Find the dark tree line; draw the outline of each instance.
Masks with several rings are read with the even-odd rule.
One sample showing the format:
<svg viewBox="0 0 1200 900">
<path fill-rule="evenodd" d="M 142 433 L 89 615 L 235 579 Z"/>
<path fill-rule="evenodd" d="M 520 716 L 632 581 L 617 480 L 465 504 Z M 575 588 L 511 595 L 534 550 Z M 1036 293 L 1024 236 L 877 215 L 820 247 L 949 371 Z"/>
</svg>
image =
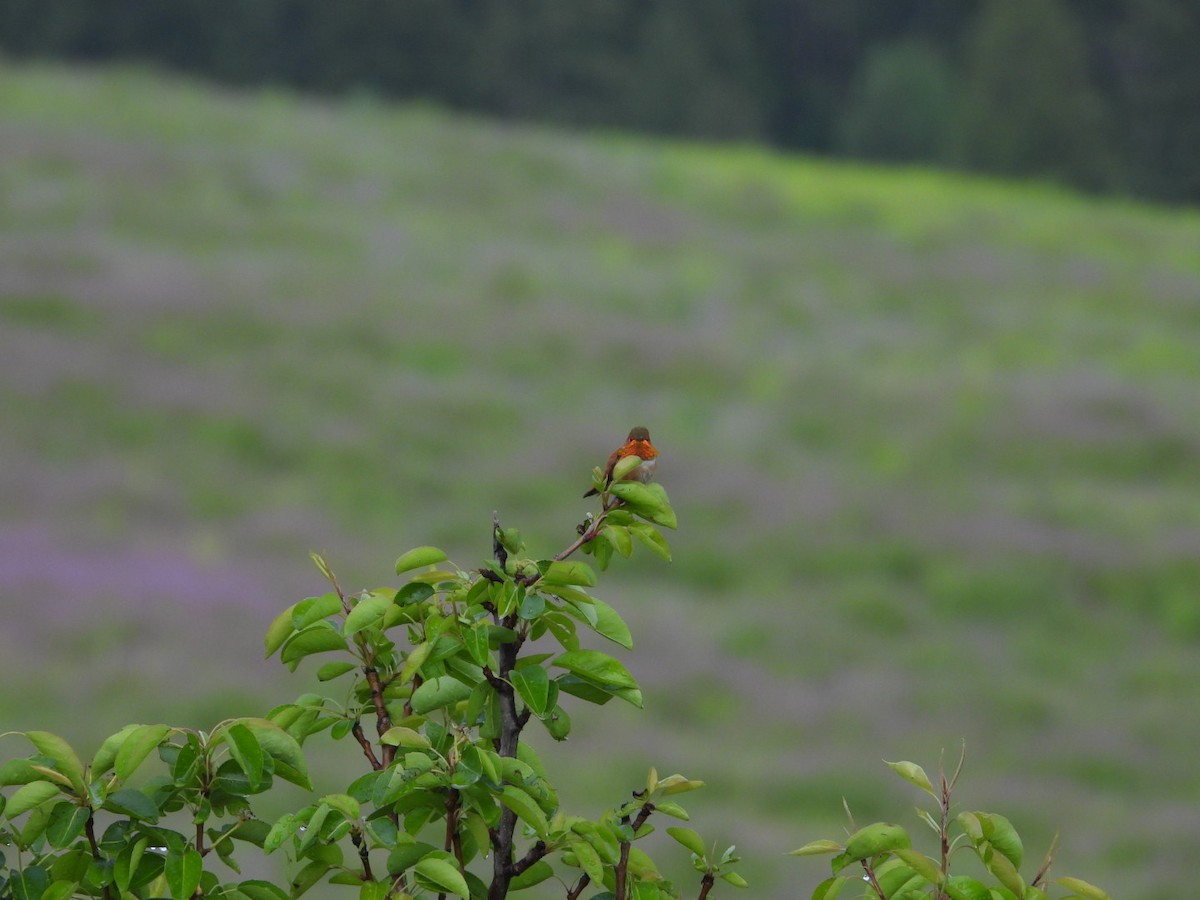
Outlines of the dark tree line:
<svg viewBox="0 0 1200 900">
<path fill-rule="evenodd" d="M 704 0 L 0 0 L 0 48 L 13 57 L 56 57 L 81 60 L 137 59 L 235 84 L 277 83 L 317 92 L 373 91 L 388 97 L 419 98 L 505 117 L 632 128 L 674 135 L 765 141 L 785 148 L 887 161 L 926 162 L 1010 175 L 1048 178 L 1083 187 L 1177 202 L 1200 202 L 1200 3 L 1191 0 Z"/>
</svg>

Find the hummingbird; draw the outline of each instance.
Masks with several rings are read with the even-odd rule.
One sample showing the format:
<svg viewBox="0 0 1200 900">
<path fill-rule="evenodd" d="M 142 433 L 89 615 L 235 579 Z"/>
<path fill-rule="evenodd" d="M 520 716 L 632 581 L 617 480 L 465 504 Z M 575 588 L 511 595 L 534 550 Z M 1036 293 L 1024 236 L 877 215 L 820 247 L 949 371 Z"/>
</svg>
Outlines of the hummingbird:
<svg viewBox="0 0 1200 900">
<path fill-rule="evenodd" d="M 604 470 L 604 484 L 606 489 L 612 482 L 615 468 L 621 460 L 631 456 L 639 458 L 641 462 L 623 476 L 622 480 L 633 480 L 645 483 L 651 480 L 656 464 L 658 453 L 651 441 L 648 429 L 643 426 L 637 426 L 631 429 L 624 444 L 609 455 Z M 582 496 L 587 497 L 595 495 L 600 492 L 594 486 Z"/>
</svg>

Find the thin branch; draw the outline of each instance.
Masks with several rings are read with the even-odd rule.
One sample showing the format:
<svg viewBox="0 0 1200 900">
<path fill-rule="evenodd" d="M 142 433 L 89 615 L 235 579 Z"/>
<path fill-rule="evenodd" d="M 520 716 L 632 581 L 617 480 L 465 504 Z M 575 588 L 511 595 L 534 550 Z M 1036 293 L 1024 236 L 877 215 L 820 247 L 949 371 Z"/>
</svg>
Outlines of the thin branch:
<svg viewBox="0 0 1200 900">
<path fill-rule="evenodd" d="M 95 834 L 94 817 L 90 809 L 85 825 L 85 831 L 93 859 L 98 863 L 103 863 L 104 859 L 99 847 Z M 103 900 L 112 900 L 112 895 L 109 884 L 105 884 L 102 889 L 102 894 Z"/>
<path fill-rule="evenodd" d="M 701 881 L 701 889 L 698 895 L 698 900 L 705 900 L 715 882 L 715 875 L 711 872 L 706 872 Z"/>
<path fill-rule="evenodd" d="M 493 542 L 493 554 L 502 571 L 505 570 L 508 554 L 501 540 L 501 528 L 499 518 L 498 511 L 493 511 L 493 530 L 492 534 Z"/>
<path fill-rule="evenodd" d="M 362 874 L 361 879 L 365 882 L 371 882 L 375 880 L 373 875 L 369 857 L 369 847 L 361 832 L 356 830 L 352 832 L 351 837 L 353 843 L 357 849 L 362 868 Z"/>
<path fill-rule="evenodd" d="M 512 874 L 516 876 L 521 874 L 538 861 L 547 855 L 549 849 L 545 843 L 539 840 L 528 850 L 524 857 L 512 866 Z"/>
<path fill-rule="evenodd" d="M 580 877 L 572 888 L 567 891 L 566 900 L 576 900 L 587 886 L 590 882 L 590 877 L 585 873 Z"/>
<path fill-rule="evenodd" d="M 590 525 L 579 535 L 577 539 L 552 559 L 556 561 L 562 561 L 574 553 L 584 544 L 596 538 L 607 517 L 607 510 L 592 521 Z"/>
<path fill-rule="evenodd" d="M 489 667 L 484 667 L 484 676 L 496 694 L 500 713 L 500 730 L 494 742 L 496 752 L 502 757 L 516 757 L 521 732 L 530 719 L 530 709 L 518 712 L 515 692 L 510 679 L 526 636 L 518 630 L 516 639 L 497 648 L 497 664 L 495 672 Z M 505 806 L 495 827 L 489 830 L 493 849 L 493 877 L 488 893 L 488 900 L 505 900 L 511 880 L 549 852 L 541 841 L 536 843 L 519 862 L 514 862 L 514 836 L 518 816 Z M 555 562 L 564 560 L 597 536 L 606 518 L 606 511 L 581 529 L 577 539 L 554 557 Z M 498 512 L 494 512 L 492 523 L 493 554 L 502 571 L 506 570 L 508 552 L 501 542 L 501 525 Z M 516 630 L 517 622 L 516 613 L 501 617 L 497 609 L 491 609 L 493 620 L 502 627 Z M 542 577 L 540 573 L 530 576 L 514 576 L 514 583 L 528 587 L 537 583 Z M 578 896 L 589 880 L 584 876 L 569 895 L 569 900 Z M 628 847 L 623 850 L 627 867 Z M 482 577 L 489 578 L 489 572 L 481 570 Z"/>
<path fill-rule="evenodd" d="M 626 894 L 626 883 L 629 855 L 631 847 L 631 841 L 621 841 L 619 860 L 615 872 L 615 889 L 614 893 L 616 900 L 625 900 Z M 651 803 L 646 801 L 640 808 L 638 814 L 630 824 L 628 816 L 623 817 L 623 823 L 629 824 L 634 838 L 656 807 Z"/>
<path fill-rule="evenodd" d="M 376 668 L 372 666 L 365 666 L 363 672 L 370 688 L 372 702 L 377 719 L 376 726 L 378 734 L 382 735 L 391 728 L 391 720 L 384 701 L 384 688 Z"/>
<path fill-rule="evenodd" d="M 360 722 L 356 720 L 351 728 L 351 732 L 361 747 L 365 756 L 369 762 L 373 770 L 377 771 L 385 767 L 383 763 L 377 758 L 370 742 L 366 737 Z"/>
<path fill-rule="evenodd" d="M 953 781 L 957 779 L 958 773 L 961 769 L 961 758 L 958 769 L 951 780 L 947 780 L 944 771 L 940 772 L 939 818 L 940 860 L 940 868 L 942 875 L 942 883 L 945 883 L 949 875 L 950 853 L 949 818 Z M 936 890 L 935 900 L 943 900 L 948 896 L 940 885 Z"/>
<path fill-rule="evenodd" d="M 628 861 L 631 844 L 627 841 L 622 841 L 620 845 L 620 851 L 619 860 L 615 870 L 615 888 L 614 895 L 617 900 L 626 900 L 626 884 Z"/>
<path fill-rule="evenodd" d="M 459 790 L 452 788 L 447 792 L 446 805 L 446 825 L 444 843 L 444 850 L 453 854 L 458 864 L 460 872 L 465 871 L 465 865 L 458 825 L 461 807 Z"/>
<path fill-rule="evenodd" d="M 877 879 L 873 868 L 866 859 L 860 861 L 866 875 L 866 879 L 877 896 L 881 900 L 887 900 L 886 893 L 884 892 Z"/>
</svg>

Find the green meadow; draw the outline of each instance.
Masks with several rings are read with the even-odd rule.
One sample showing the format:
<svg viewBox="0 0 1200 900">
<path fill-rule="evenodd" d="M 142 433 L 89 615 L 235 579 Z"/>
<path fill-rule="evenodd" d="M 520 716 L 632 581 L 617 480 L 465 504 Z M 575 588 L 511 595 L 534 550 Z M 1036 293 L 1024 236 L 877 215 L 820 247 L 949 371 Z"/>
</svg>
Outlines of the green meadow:
<svg viewBox="0 0 1200 900">
<path fill-rule="evenodd" d="M 669 565 L 644 552 L 604 573 L 597 592 L 631 623 L 636 648 L 620 655 L 645 689 L 646 709 L 576 706 L 570 742 L 540 747 L 566 801 L 593 815 L 639 786 L 649 765 L 709 783 L 687 806 L 700 833 L 740 849 L 753 898 L 804 898 L 827 873 L 826 862 L 782 854 L 842 829 L 844 797 L 860 824 L 885 817 L 917 830 L 916 796 L 880 759 L 951 764 L 967 745 L 959 807 L 1004 812 L 1025 838 L 1032 869 L 1058 831 L 1057 874 L 1082 876 L 1123 897 L 1163 900 L 1194 892 L 1200 784 L 1200 213 L 930 171 L 868 168 L 735 146 L 701 145 L 488 121 L 358 96 L 334 102 L 276 92 L 232 93 L 135 70 L 0 66 L 0 730 L 45 728 L 87 748 L 129 721 L 210 727 L 222 716 L 259 714 L 315 685 L 315 664 L 290 677 L 262 654 L 262 633 L 279 609 L 325 588 L 307 553 L 322 551 L 347 588 L 392 584 L 392 560 L 413 545 L 437 543 L 465 568 L 489 555 L 491 514 L 521 529 L 533 555 L 550 556 L 573 540 L 591 473 L 633 424 L 647 424 L 662 455 L 657 472 L 680 518 Z M 339 790 L 364 764 L 355 746 L 315 744 L 319 791 Z M 0 759 L 28 752 L 9 736 Z M 300 799 L 281 790 L 275 813 Z"/>
</svg>

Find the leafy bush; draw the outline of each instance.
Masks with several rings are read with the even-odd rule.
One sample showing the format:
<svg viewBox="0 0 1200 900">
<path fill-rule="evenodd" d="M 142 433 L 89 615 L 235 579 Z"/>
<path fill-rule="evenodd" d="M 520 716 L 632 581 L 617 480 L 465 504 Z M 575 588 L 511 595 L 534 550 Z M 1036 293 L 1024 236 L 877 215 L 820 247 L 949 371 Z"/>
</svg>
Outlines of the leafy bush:
<svg viewBox="0 0 1200 900">
<path fill-rule="evenodd" d="M 106 739 L 86 763 L 64 739 L 45 731 L 23 732 L 35 753 L 0 765 L 1 844 L 16 851 L 13 861 L 0 852 L 0 898 L 35 900 L 223 897 L 232 900 L 287 900 L 325 882 L 357 889 L 359 900 L 403 900 L 431 896 L 495 900 L 554 879 L 566 900 L 648 900 L 683 896 L 638 844 L 652 831 L 651 816 L 688 820 L 677 799 L 703 782 L 650 769 L 645 782 L 595 819 L 566 813 L 541 759 L 522 735 L 534 722 L 559 742 L 572 730 L 567 706 L 579 701 L 602 706 L 615 698 L 642 708 L 639 684 L 617 657 L 584 646 L 579 633 L 589 631 L 629 650 L 632 635 L 616 610 L 588 592 L 615 556 L 629 557 L 639 544 L 667 561 L 672 557 L 661 528 L 675 528 L 675 515 L 661 486 L 619 481 L 610 485 L 596 469 L 600 508 L 579 524 L 575 538 L 552 559 L 529 559 L 519 533 L 493 520 L 493 556 L 475 570 L 461 570 L 434 546 L 417 547 L 399 556 L 394 570 L 408 579 L 399 587 L 347 593 L 323 558 L 312 556 L 331 590 L 285 608 L 267 629 L 265 649 L 293 671 L 310 656 L 335 654 L 315 672 L 330 694 L 308 692 L 260 717 L 227 718 L 208 732 L 159 724 L 130 724 Z M 794 854 L 834 853 L 833 876 L 816 887 L 812 900 L 831 900 L 852 882 L 843 870 L 861 867 L 865 896 L 889 900 L 930 896 L 947 900 L 1042 900 L 1050 856 L 1028 883 L 1021 878 L 1022 842 L 1004 816 L 979 812 L 950 813 L 954 778 L 941 777 L 936 789 L 918 765 L 894 762 L 892 769 L 935 799 L 936 811 L 921 816 L 939 838 L 938 856 L 920 854 L 902 827 L 881 822 L 854 831 L 844 843 L 816 840 Z M 340 792 L 317 796 L 309 777 L 303 744 L 320 733 L 356 744 L 366 765 Z M 719 880 L 744 888 L 733 846 L 718 854 L 688 826 L 665 829 L 690 854 L 702 900 Z M 250 802 L 278 778 L 313 793 L 312 802 L 269 823 L 255 816 Z M 243 845 L 289 856 L 294 865 L 287 885 L 242 876 L 236 854 Z M 994 886 L 950 867 L 960 849 L 972 849 Z M 1056 881 L 1075 898 L 1106 900 L 1106 893 L 1076 878 Z M 636 459 L 616 464 L 615 478 L 625 474 Z"/>
<path fill-rule="evenodd" d="M 820 883 L 812 894 L 812 900 L 834 900 L 854 880 L 863 885 L 859 897 L 889 900 L 1041 900 L 1049 897 L 1047 876 L 1053 859 L 1053 844 L 1028 882 L 1019 874 L 1024 861 L 1023 841 L 1009 820 L 1000 814 L 978 811 L 952 812 L 952 793 L 961 773 L 965 756 L 961 756 L 951 777 L 940 771 L 936 787 L 921 766 L 907 761 L 887 763 L 898 775 L 934 799 L 934 811 L 918 809 L 918 815 L 934 834 L 937 849 L 933 857 L 915 849 L 908 831 L 898 824 L 879 822 L 856 829 L 847 806 L 851 832 L 844 842 L 817 839 L 791 852 L 796 856 L 832 854 L 833 876 Z M 1063 900 L 1109 900 L 1107 892 L 1078 878 L 1062 877 L 1051 882 L 1066 891 Z M 843 874 L 848 869 L 861 870 L 861 875 L 853 877 Z"/>
<path fill-rule="evenodd" d="M 671 552 L 659 528 L 676 526 L 668 497 L 659 485 L 601 483 L 601 509 L 580 524 L 576 538 L 551 560 L 527 559 L 519 533 L 494 523 L 494 557 L 473 571 L 457 568 L 435 547 L 417 547 L 398 558 L 395 572 L 409 576 L 401 587 L 347 594 L 323 558 L 313 557 L 332 590 L 284 609 L 267 630 L 265 650 L 293 670 L 311 655 L 337 654 L 316 670 L 318 682 L 341 688 L 329 695 L 307 693 L 259 718 L 228 719 L 208 732 L 158 725 L 129 725 L 107 738 L 87 763 L 63 739 L 41 730 L 24 733 L 36 753 L 0 767 L 0 785 L 17 788 L 0 802 L 6 821 L 0 840 L 18 855 L 0 883 L 0 895 L 29 900 L 216 896 L 252 900 L 295 898 L 322 881 L 356 887 L 362 900 L 433 895 L 496 899 L 554 877 L 570 899 L 592 886 L 596 896 L 648 900 L 679 895 L 636 843 L 652 831 L 652 814 L 687 820 L 677 796 L 703 786 L 700 781 L 650 771 L 645 784 L 598 818 L 589 819 L 564 812 L 541 761 L 521 734 L 533 722 L 561 741 L 571 732 L 567 698 L 602 705 L 615 697 L 640 708 L 643 698 L 632 674 L 614 655 L 583 647 L 579 631 L 590 630 L 627 649 L 633 645 L 629 629 L 612 607 L 590 594 L 597 570 L 572 556 L 589 553 L 600 570 L 639 544 L 669 561 Z M 320 733 L 356 742 L 368 766 L 339 793 L 326 795 L 270 824 L 254 817 L 250 800 L 280 779 L 312 791 L 302 745 Z M 223 881 L 208 862 L 215 858 L 236 875 L 238 844 L 287 853 L 299 867 L 286 887 L 258 879 Z M 712 859 L 696 831 L 674 826 L 668 832 L 692 854 L 704 898 L 718 878 L 742 886 L 732 848 Z M 148 777 L 133 778 L 155 754 L 159 764 Z"/>
</svg>

